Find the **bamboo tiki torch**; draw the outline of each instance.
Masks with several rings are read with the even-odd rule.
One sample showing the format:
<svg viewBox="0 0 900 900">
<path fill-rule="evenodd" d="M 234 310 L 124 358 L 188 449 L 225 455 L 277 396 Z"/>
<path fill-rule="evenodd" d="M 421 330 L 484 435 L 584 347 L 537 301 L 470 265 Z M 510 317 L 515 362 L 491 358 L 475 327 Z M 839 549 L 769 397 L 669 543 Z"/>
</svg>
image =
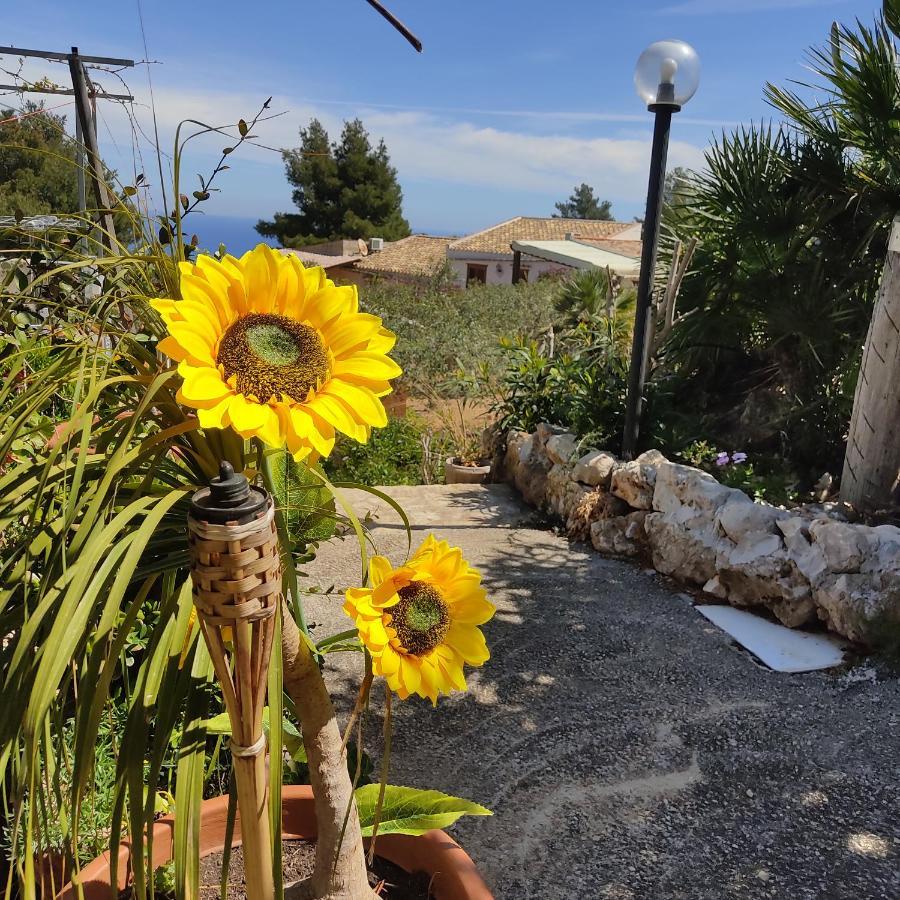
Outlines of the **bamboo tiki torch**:
<svg viewBox="0 0 900 900">
<path fill-rule="evenodd" d="M 232 729 L 230 746 L 234 765 L 244 851 L 245 882 L 248 900 L 273 900 L 274 895 L 266 768 L 266 740 L 262 723 L 269 663 L 281 592 L 281 570 L 273 500 L 265 490 L 250 485 L 246 477 L 235 472 L 230 463 L 222 461 L 219 476 L 193 495 L 188 522 L 194 606 L 223 694 Z"/>
</svg>

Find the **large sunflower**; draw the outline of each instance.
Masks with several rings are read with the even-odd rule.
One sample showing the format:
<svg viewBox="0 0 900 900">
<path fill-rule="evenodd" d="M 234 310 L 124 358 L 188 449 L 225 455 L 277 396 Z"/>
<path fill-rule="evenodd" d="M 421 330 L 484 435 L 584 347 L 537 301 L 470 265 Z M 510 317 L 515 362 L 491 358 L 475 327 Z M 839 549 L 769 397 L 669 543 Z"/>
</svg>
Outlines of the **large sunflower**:
<svg viewBox="0 0 900 900">
<path fill-rule="evenodd" d="M 438 694 L 466 690 L 463 665 L 481 666 L 489 657 L 484 637 L 478 627 L 494 616 L 495 608 L 486 598 L 479 573 L 468 565 L 459 548 L 454 548 L 430 535 L 407 563 L 395 570 L 384 557 L 376 556 L 370 560 L 369 577 L 371 588 L 350 588 L 346 593 L 345 612 L 355 621 L 361 640 L 371 654 L 374 674 L 385 677 L 390 687 L 403 699 L 414 693 L 436 702 Z"/>
<path fill-rule="evenodd" d="M 227 255 L 220 260 L 201 254 L 195 264 L 180 263 L 180 300 L 158 299 L 150 302 L 167 324 L 169 336 L 159 343 L 159 349 L 177 362 L 183 382 L 177 399 L 196 410 L 203 428 L 232 428 L 243 437 L 258 437 L 272 447 L 286 446 L 299 459 L 311 455 L 327 456 L 333 448 L 336 429 L 364 444 L 373 428 L 386 425 L 386 414 L 380 398 L 391 391 L 389 380 L 401 374 L 401 368 L 387 356 L 396 337 L 382 326 L 380 317 L 359 312 L 356 286 L 335 286 L 320 268 L 305 268 L 294 254 L 281 254 L 262 244 L 238 259 Z"/>
</svg>

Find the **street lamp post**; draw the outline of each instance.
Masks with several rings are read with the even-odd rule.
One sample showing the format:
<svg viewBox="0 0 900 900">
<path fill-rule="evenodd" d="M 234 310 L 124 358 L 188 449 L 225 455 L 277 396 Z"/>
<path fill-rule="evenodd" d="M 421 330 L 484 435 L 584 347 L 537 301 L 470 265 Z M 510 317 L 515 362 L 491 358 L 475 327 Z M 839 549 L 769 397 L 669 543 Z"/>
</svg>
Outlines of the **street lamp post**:
<svg viewBox="0 0 900 900">
<path fill-rule="evenodd" d="M 699 82 L 699 57 L 691 46 L 681 41 L 667 40 L 652 44 L 640 55 L 635 72 L 635 84 L 639 94 L 655 117 L 647 198 L 642 240 L 642 253 L 629 374 L 625 424 L 621 452 L 625 459 L 632 459 L 636 450 L 651 334 L 652 293 L 658 246 L 658 230 L 663 196 L 671 119 L 696 92 Z"/>
</svg>

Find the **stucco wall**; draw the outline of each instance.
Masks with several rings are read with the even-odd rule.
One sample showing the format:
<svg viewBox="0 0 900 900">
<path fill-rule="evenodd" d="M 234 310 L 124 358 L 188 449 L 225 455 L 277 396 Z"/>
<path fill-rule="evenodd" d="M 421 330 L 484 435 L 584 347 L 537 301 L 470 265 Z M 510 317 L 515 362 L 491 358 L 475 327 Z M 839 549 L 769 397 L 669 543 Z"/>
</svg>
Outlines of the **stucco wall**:
<svg viewBox="0 0 900 900">
<path fill-rule="evenodd" d="M 510 284 L 512 280 L 512 261 L 480 259 L 448 259 L 456 287 L 466 287 L 466 281 L 467 265 L 487 265 L 486 284 Z M 567 268 L 551 262 L 540 260 L 523 261 L 523 266 L 528 268 L 528 281 L 532 282 L 537 280 L 542 274 L 572 271 Z"/>
</svg>

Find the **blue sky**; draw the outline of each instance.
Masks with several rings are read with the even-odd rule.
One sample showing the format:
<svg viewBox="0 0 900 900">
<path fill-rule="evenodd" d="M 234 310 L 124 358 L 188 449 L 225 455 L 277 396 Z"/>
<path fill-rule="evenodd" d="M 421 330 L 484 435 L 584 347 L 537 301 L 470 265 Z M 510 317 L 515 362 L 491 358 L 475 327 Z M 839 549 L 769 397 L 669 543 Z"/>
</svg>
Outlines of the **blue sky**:
<svg viewBox="0 0 900 900">
<path fill-rule="evenodd" d="M 162 144 L 168 153 L 177 121 L 190 116 L 219 126 L 250 115 L 269 94 L 279 115 L 256 130 L 262 143 L 275 148 L 296 144 L 297 129 L 316 114 L 335 133 L 344 118 L 360 115 L 375 137 L 384 137 L 403 184 L 406 214 L 414 230 L 446 234 L 467 233 L 516 215 L 549 215 L 575 184 L 586 181 L 612 202 L 615 217 L 628 221 L 643 210 L 651 121 L 633 89 L 633 65 L 642 49 L 656 39 L 678 37 L 695 45 L 703 64 L 701 89 L 674 122 L 670 162 L 697 167 L 712 135 L 735 124 L 770 116 L 761 94 L 765 82 L 804 78 L 804 49 L 825 40 L 832 20 L 871 22 L 880 4 L 866 0 L 571 0 L 390 0 L 389 5 L 423 40 L 425 53 L 417 54 L 361 0 L 237 2 L 233 0 L 194 0 L 189 4 L 143 1 L 143 15 Z M 78 44 L 84 53 L 145 59 L 136 0 L 95 0 L 87 5 L 64 0 L 34 0 L 5 18 L 1 43 L 61 51 Z M 213 215 L 255 219 L 291 209 L 290 193 L 277 152 L 250 147 L 234 157 L 207 209 Z M 132 170 L 135 144 L 148 171 L 154 150 L 143 138 L 135 138 L 126 112 L 109 102 L 101 109 L 100 138 L 103 153 L 124 176 Z M 137 101 L 133 111 L 142 130 L 151 134 L 146 66 L 123 73 Z M 224 140 L 214 137 L 195 142 L 185 161 L 185 175 L 208 169 Z M 45 74 L 62 83 L 69 75 L 63 66 L 33 62 L 26 70 L 30 78 Z M 96 74 L 107 90 L 122 90 L 114 76 Z"/>
</svg>

